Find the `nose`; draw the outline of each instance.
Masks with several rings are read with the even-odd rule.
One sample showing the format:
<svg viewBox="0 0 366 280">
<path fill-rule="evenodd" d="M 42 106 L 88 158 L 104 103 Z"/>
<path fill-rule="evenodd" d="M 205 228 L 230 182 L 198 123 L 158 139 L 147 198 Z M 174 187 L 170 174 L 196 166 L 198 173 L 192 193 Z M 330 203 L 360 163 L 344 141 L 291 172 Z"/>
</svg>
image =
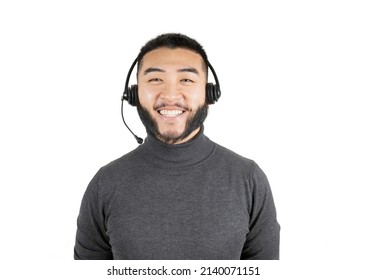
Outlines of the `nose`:
<svg viewBox="0 0 366 280">
<path fill-rule="evenodd" d="M 165 100 L 168 101 L 174 101 L 182 99 L 183 96 L 180 88 L 178 83 L 173 82 L 165 82 L 165 85 L 161 92 L 160 97 L 160 98 Z"/>
</svg>

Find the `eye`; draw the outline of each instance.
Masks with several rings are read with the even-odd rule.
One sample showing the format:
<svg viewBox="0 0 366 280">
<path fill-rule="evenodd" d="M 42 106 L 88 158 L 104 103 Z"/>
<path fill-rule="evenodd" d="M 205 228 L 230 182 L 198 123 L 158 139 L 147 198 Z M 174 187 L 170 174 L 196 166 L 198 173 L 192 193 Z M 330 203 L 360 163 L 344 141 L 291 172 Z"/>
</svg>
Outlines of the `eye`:
<svg viewBox="0 0 366 280">
<path fill-rule="evenodd" d="M 159 78 L 152 78 L 147 81 L 150 82 L 155 83 L 153 82 L 157 83 L 155 82 L 159 82 L 163 81 Z"/>
<path fill-rule="evenodd" d="M 186 79 L 181 79 L 181 82 L 186 83 L 193 83 L 193 80 L 185 78 Z"/>
</svg>

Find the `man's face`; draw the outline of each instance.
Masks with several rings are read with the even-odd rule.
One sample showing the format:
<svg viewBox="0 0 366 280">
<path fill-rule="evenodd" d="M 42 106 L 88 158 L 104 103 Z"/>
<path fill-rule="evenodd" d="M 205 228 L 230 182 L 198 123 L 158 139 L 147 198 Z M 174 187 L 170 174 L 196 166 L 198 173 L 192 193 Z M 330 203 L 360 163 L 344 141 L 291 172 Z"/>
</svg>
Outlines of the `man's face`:
<svg viewBox="0 0 366 280">
<path fill-rule="evenodd" d="M 197 134 L 207 114 L 208 107 L 205 103 L 206 71 L 205 73 L 203 60 L 200 55 L 190 50 L 179 48 L 175 49 L 163 48 L 159 48 L 147 53 L 143 58 L 138 74 L 138 89 L 139 103 L 138 109 L 140 117 L 149 132 L 153 134 L 159 139 L 169 144 L 180 143 L 187 141 Z"/>
</svg>

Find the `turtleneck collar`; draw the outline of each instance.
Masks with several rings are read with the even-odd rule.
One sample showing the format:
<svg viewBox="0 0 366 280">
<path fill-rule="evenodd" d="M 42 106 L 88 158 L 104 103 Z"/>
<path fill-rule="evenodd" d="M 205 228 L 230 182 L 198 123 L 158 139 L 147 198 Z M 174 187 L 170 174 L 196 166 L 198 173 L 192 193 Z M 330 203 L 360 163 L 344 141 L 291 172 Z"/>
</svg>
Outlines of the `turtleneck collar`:
<svg viewBox="0 0 366 280">
<path fill-rule="evenodd" d="M 205 136 L 203 132 L 204 130 L 202 126 L 200 130 L 195 137 L 188 141 L 181 144 L 167 144 L 157 139 L 153 136 L 148 134 L 144 142 L 140 147 L 145 153 L 146 160 L 151 160 L 155 166 L 164 168 L 185 167 L 191 166 L 196 164 L 202 161 L 208 157 L 213 151 L 215 147 L 215 143 Z"/>
</svg>

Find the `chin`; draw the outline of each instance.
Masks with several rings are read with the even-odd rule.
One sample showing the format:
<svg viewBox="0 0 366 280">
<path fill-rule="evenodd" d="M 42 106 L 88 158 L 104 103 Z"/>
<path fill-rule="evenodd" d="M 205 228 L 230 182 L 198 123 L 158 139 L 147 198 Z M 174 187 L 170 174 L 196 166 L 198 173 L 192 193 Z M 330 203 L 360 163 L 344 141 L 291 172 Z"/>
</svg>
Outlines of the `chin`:
<svg viewBox="0 0 366 280">
<path fill-rule="evenodd" d="M 160 130 L 159 128 L 159 134 L 165 138 L 179 138 L 184 132 L 184 130 L 178 131 L 180 130 Z"/>
<path fill-rule="evenodd" d="M 172 128 L 169 129 L 165 128 L 166 129 L 158 127 L 158 130 L 161 135 L 168 136 L 177 137 L 181 135 L 182 135 L 185 130 L 184 126 L 182 129 Z"/>
</svg>

